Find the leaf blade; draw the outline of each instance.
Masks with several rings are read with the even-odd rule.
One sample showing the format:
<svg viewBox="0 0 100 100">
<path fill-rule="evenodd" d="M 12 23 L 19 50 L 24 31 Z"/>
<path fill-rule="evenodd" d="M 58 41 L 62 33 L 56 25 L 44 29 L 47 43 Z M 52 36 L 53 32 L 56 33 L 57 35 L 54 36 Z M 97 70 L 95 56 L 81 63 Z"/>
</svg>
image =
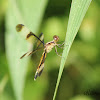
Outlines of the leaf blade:
<svg viewBox="0 0 100 100">
<path fill-rule="evenodd" d="M 70 49 L 74 39 L 77 33 L 82 21 L 89 6 L 92 0 L 72 0 L 72 4 L 69 18 L 67 30 L 66 34 L 65 43 L 65 47 L 63 51 L 61 62 L 59 72 L 57 81 L 54 94 L 53 96 L 53 100 L 55 100 L 58 88 L 62 74 L 66 60 Z M 66 46 L 67 45 L 69 46 Z"/>
<path fill-rule="evenodd" d="M 6 15 L 6 35 L 5 37 L 6 53 L 9 66 L 9 70 L 11 78 L 14 91 L 14 92 L 16 99 L 17 100 L 22 100 L 23 98 L 22 94 L 23 92 L 25 80 L 26 73 L 27 71 L 27 67 L 29 59 L 29 57 L 28 57 L 24 59 L 20 60 L 20 56 L 26 52 L 27 52 L 29 47 L 27 41 L 26 41 L 17 34 L 19 33 L 17 33 L 15 28 L 17 24 L 22 23 L 24 24 L 25 23 L 35 32 L 37 31 L 42 19 L 43 15 L 47 2 L 47 0 L 44 0 L 40 2 L 40 0 L 37 0 L 36 2 L 32 0 L 28 1 L 28 4 L 27 4 L 27 0 L 20 0 L 14 1 L 16 0 L 10 0 L 9 4 L 9 8 Z M 28 16 L 29 15 L 30 15 L 30 10 L 32 10 L 33 9 L 37 9 L 39 10 L 32 13 L 31 14 L 31 15 L 33 17 L 29 18 L 30 16 Z M 39 4 L 39 6 L 41 2 L 41 7 L 40 9 L 37 4 Z M 38 19 L 35 19 L 34 14 L 39 17 L 36 18 Z M 29 5 L 27 6 L 27 10 L 25 9 L 26 5 Z M 21 8 L 22 6 L 23 10 Z M 34 21 L 34 23 L 31 22 Z M 38 7 L 36 8 L 33 7 Z M 20 3 L 21 2 L 23 3 Z M 26 15 L 27 14 L 27 16 Z"/>
</svg>

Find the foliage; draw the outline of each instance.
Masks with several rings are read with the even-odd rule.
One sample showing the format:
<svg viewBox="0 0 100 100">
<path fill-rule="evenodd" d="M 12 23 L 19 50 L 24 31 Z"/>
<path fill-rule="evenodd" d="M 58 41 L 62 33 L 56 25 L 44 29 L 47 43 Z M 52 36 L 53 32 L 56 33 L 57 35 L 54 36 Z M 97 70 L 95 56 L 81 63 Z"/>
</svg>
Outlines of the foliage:
<svg viewBox="0 0 100 100">
<path fill-rule="evenodd" d="M 100 97 L 100 86 L 99 88 L 100 80 L 100 60 L 99 62 L 100 56 L 100 43 L 99 45 L 100 39 L 100 31 L 99 27 L 100 21 L 100 5 L 99 0 L 92 1 L 90 5 L 90 0 L 73 0 L 71 4 L 71 0 L 49 0 L 49 2 L 46 0 L 8 0 L 8 2 L 5 0 L 0 0 L 0 100 L 29 100 L 52 100 L 56 95 L 56 100 L 98 100 Z M 24 24 L 38 36 L 40 32 L 44 32 L 44 39 L 45 43 L 52 40 L 53 35 L 57 35 L 61 38 L 59 42 L 66 41 L 65 45 L 62 58 L 56 55 L 54 49 L 48 54 L 45 63 L 45 67 L 43 72 L 41 76 L 34 82 L 34 76 L 42 51 L 32 55 L 32 58 L 28 57 L 21 60 L 19 58 L 33 46 L 29 47 L 26 41 L 21 38 L 15 29 L 16 25 L 20 23 Z M 56 83 L 58 75 L 59 75 L 58 81 L 56 87 Z M 63 51 L 59 48 L 58 51 L 60 53 Z M 56 92 L 54 96 L 54 89 Z M 65 33 L 67 29 L 67 35 Z M 60 65 L 60 70 L 58 69 Z M 66 60 L 67 57 L 67 62 Z M 60 64 L 61 61 L 61 66 Z M 61 77 L 61 82 L 60 80 Z M 59 84 L 59 89 L 58 86 Z M 66 36 L 66 40 L 65 39 Z M 59 70 L 59 74 L 58 73 Z M 58 91 L 57 90 L 58 87 Z"/>
</svg>

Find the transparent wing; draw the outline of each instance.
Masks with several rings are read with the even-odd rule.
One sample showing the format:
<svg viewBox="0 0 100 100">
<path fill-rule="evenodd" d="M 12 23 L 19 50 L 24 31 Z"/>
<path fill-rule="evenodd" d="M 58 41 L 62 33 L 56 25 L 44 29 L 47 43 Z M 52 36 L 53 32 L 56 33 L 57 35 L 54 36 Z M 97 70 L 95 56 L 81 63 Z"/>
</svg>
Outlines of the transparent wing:
<svg viewBox="0 0 100 100">
<path fill-rule="evenodd" d="M 36 48 L 35 46 L 36 49 L 33 50 L 26 53 L 19 58 L 22 59 L 22 58 L 30 55 L 34 53 L 39 50 L 41 50 L 44 46 L 44 36 L 42 32 L 39 37 L 38 37 L 26 27 L 22 24 L 18 24 L 16 27 L 16 31 L 23 36 L 23 38 L 27 40 L 29 42 L 33 44 L 35 44 Z"/>
<path fill-rule="evenodd" d="M 43 44 L 44 43 L 44 34 L 43 33 L 40 33 L 39 37 L 41 41 L 38 40 L 36 41 L 36 47 L 38 48 L 38 47 L 43 47 L 45 45 Z M 42 41 L 42 42 L 41 42 Z M 43 42 L 43 43 L 42 43 Z"/>
<path fill-rule="evenodd" d="M 28 53 L 23 54 L 20 58 L 21 59 L 30 55 L 44 48 L 42 47 L 40 48 L 36 48 L 35 50 L 27 52 Z"/>
<path fill-rule="evenodd" d="M 20 33 L 24 38 L 24 40 L 25 38 L 28 42 L 33 43 L 36 41 L 36 38 L 40 43 L 44 45 L 44 42 L 37 36 L 26 27 L 22 24 L 18 24 L 16 27 L 16 31 Z"/>
</svg>

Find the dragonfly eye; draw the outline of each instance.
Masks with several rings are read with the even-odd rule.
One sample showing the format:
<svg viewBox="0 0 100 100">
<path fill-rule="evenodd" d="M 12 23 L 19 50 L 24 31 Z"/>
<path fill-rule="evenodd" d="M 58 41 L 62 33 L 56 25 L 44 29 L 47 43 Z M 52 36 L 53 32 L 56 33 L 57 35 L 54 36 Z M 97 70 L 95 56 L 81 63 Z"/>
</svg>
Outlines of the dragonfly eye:
<svg viewBox="0 0 100 100">
<path fill-rule="evenodd" d="M 57 43 L 59 40 L 59 36 L 55 35 L 54 34 L 53 38 Z"/>
</svg>

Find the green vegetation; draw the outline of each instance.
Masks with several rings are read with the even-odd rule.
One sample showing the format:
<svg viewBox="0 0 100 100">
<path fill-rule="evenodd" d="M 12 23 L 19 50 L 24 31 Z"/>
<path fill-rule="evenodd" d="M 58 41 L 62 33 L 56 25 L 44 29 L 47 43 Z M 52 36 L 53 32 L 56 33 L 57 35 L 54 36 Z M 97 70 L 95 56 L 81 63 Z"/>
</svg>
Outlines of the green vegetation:
<svg viewBox="0 0 100 100">
<path fill-rule="evenodd" d="M 98 0 L 93 1 L 89 0 L 72 0 L 72 2 L 69 0 L 50 0 L 49 2 L 46 0 L 8 0 L 8 2 L 5 0 L 0 0 L 0 100 L 99 100 L 100 96 L 100 77 L 99 79 L 100 71 L 100 43 L 99 45 L 100 39 L 100 31 L 99 27 L 100 21 L 100 1 Z M 60 42 L 65 41 L 65 45 L 63 49 L 58 48 L 58 52 L 63 54 L 61 58 L 55 54 L 54 48 L 47 56 L 45 63 L 45 67 L 43 72 L 41 76 L 34 82 L 34 75 L 40 59 L 42 52 L 38 52 L 31 57 L 27 57 L 22 59 L 23 60 L 19 59 L 25 52 L 30 51 L 28 50 L 34 46 L 32 45 L 29 47 L 27 42 L 17 33 L 15 29 L 16 25 L 21 23 L 24 24 L 38 36 L 42 31 L 44 34 L 44 39 L 45 43 L 52 40 L 53 35 L 58 35 L 60 38 Z"/>
</svg>

